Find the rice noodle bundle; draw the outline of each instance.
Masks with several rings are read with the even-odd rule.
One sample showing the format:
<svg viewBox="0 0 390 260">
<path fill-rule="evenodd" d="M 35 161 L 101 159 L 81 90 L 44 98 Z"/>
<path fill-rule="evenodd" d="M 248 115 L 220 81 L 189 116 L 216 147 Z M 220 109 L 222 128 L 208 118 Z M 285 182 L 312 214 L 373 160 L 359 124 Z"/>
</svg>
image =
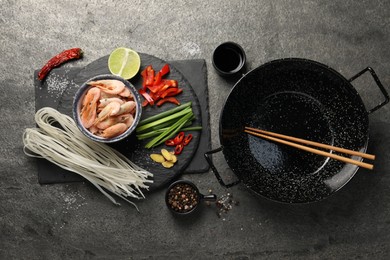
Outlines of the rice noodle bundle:
<svg viewBox="0 0 390 260">
<path fill-rule="evenodd" d="M 139 199 L 146 198 L 140 189 L 148 189 L 147 183 L 154 182 L 150 179 L 153 175 L 135 164 L 119 152 L 105 144 L 96 142 L 91 140 L 82 134 L 71 117 L 65 115 L 50 107 L 44 107 L 36 112 L 35 116 L 35 120 L 39 128 L 30 128 L 26 129 L 23 135 L 24 151 L 28 156 L 46 159 L 64 169 L 79 174 L 89 181 L 114 203 L 119 205 L 112 196 L 103 189 L 105 189 L 115 194 L 130 203 L 136 206 L 133 202 L 129 201 L 124 197 L 129 197 Z M 63 129 L 52 125 L 58 123 Z"/>
</svg>

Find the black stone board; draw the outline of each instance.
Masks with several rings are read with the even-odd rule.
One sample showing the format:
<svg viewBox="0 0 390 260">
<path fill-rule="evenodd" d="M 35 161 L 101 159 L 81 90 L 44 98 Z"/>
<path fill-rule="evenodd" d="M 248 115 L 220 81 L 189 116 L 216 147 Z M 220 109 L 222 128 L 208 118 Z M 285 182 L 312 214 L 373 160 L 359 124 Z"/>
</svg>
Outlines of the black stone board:
<svg viewBox="0 0 390 260">
<path fill-rule="evenodd" d="M 151 187 L 152 190 L 160 186 L 163 186 L 168 183 L 178 175 L 184 171 L 186 173 L 198 173 L 207 172 L 209 167 L 204 158 L 203 153 L 211 149 L 208 106 L 207 73 L 207 68 L 204 60 L 184 60 L 182 61 L 173 61 L 168 63 L 173 67 L 173 71 L 177 70 L 178 73 L 182 72 L 185 77 L 191 85 L 198 98 L 201 110 L 201 122 L 203 129 L 201 132 L 198 148 L 186 167 L 184 167 L 171 178 L 164 178 L 171 175 L 164 175 L 163 179 L 157 179 L 157 184 Z M 84 68 L 63 69 L 59 68 L 52 71 L 45 81 L 41 82 L 37 80 L 35 81 L 36 99 L 36 109 L 46 106 L 54 107 L 66 114 L 70 115 L 70 99 L 65 97 L 83 83 L 88 74 L 91 69 L 95 71 L 96 66 L 102 68 L 97 70 L 105 74 L 107 56 L 97 60 L 88 65 Z M 66 171 L 51 163 L 45 160 L 38 160 L 38 167 L 39 183 L 44 184 L 65 182 L 84 181 L 79 175 Z M 144 61 L 148 56 L 155 60 L 160 60 L 150 55 L 140 54 Z M 125 144 L 120 144 L 117 149 L 125 152 L 129 148 L 124 149 Z M 130 154 L 130 150 L 126 154 L 137 162 L 137 158 Z M 137 77 L 132 83 L 137 85 Z M 163 176 L 161 172 L 155 176 Z M 149 114 L 155 111 L 147 111 Z M 168 74 L 167 78 L 171 78 Z"/>
</svg>

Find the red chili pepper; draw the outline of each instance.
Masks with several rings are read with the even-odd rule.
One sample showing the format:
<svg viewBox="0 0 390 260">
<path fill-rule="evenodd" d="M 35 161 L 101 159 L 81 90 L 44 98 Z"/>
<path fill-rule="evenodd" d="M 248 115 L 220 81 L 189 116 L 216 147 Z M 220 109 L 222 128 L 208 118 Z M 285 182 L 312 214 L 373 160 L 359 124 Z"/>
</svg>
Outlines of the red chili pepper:
<svg viewBox="0 0 390 260">
<path fill-rule="evenodd" d="M 159 84 L 160 83 L 162 79 L 162 75 L 160 71 L 155 75 L 153 86 L 154 85 Z"/>
<path fill-rule="evenodd" d="M 82 57 L 83 53 L 81 49 L 79 48 L 71 48 L 73 49 L 66 50 L 58 54 L 50 59 L 42 68 L 38 74 L 38 78 L 39 80 L 43 80 L 50 71 L 54 68 L 70 60 L 74 59 L 78 59 Z"/>
<path fill-rule="evenodd" d="M 143 106 L 147 106 L 149 104 L 153 106 L 155 102 L 159 107 L 166 102 L 173 103 L 180 106 L 180 102 L 175 98 L 173 97 L 184 91 L 181 89 L 177 89 L 178 85 L 177 80 L 167 79 L 162 79 L 163 76 L 170 72 L 170 68 L 168 64 L 165 64 L 156 74 L 152 66 L 153 65 L 149 65 L 140 73 L 143 79 L 142 86 L 143 91 L 139 93 L 144 96 L 148 103 L 143 102 Z M 174 88 L 176 90 L 170 90 L 170 88 Z"/>
<path fill-rule="evenodd" d="M 160 71 L 161 75 L 162 76 L 163 76 L 169 73 L 170 72 L 170 68 L 168 64 L 165 64 L 161 69 Z"/>
<path fill-rule="evenodd" d="M 146 87 L 146 83 L 147 75 L 148 71 L 147 71 L 149 66 L 147 67 L 140 73 L 143 79 L 142 84 L 143 89 L 147 88 Z"/>
<path fill-rule="evenodd" d="M 165 90 L 160 94 L 158 95 L 162 98 L 173 96 L 175 96 L 181 93 L 182 93 L 183 90 L 178 88 L 169 88 Z"/>
<path fill-rule="evenodd" d="M 160 91 L 164 86 L 165 84 L 162 82 L 158 83 L 160 84 L 156 84 L 154 85 L 148 86 L 148 88 L 151 92 L 156 93 Z"/>
<path fill-rule="evenodd" d="M 154 74 L 154 70 L 150 64 L 147 68 L 147 72 L 146 83 L 145 82 L 146 86 L 154 85 L 153 84 L 155 75 Z"/>
<path fill-rule="evenodd" d="M 160 98 L 158 95 L 152 92 L 149 93 L 150 96 L 154 101 L 155 102 L 159 100 Z"/>
<path fill-rule="evenodd" d="M 170 86 L 171 87 L 176 87 L 178 86 L 178 82 L 175 80 L 168 79 L 164 79 L 161 81 L 165 83 L 165 84 Z"/>
<path fill-rule="evenodd" d="M 161 92 L 171 87 L 177 88 L 178 84 L 176 80 L 170 80 L 162 79 L 160 83 L 152 85 L 148 85 L 148 89 L 152 92 L 154 93 Z"/>
<path fill-rule="evenodd" d="M 157 106 L 160 106 L 165 103 L 168 102 L 178 105 L 180 105 L 180 102 L 174 97 L 167 97 L 162 99 L 161 99 L 157 102 Z"/>
<path fill-rule="evenodd" d="M 174 150 L 174 154 L 177 155 L 181 154 L 182 151 L 184 147 L 184 146 L 182 143 L 177 145 L 176 146 Z"/>
<path fill-rule="evenodd" d="M 142 103 L 142 107 L 146 107 L 149 103 L 149 101 L 145 99 Z"/>
<path fill-rule="evenodd" d="M 193 137 L 193 135 L 192 134 L 188 134 L 188 135 L 184 137 L 183 141 L 183 145 L 186 146 L 189 144 Z"/>
<path fill-rule="evenodd" d="M 170 146 L 175 146 L 174 140 L 173 139 L 169 139 L 165 141 L 165 145 Z"/>
<path fill-rule="evenodd" d="M 147 67 L 140 73 L 142 77 L 142 78 L 146 80 L 147 72 L 147 68 L 149 67 Z"/>
<path fill-rule="evenodd" d="M 143 89 L 140 89 L 139 92 L 149 103 L 150 105 L 154 105 L 154 101 L 150 95 Z"/>
<path fill-rule="evenodd" d="M 184 138 L 185 134 L 184 132 L 180 132 L 173 140 L 174 141 L 174 145 L 177 145 L 182 143 Z"/>
</svg>

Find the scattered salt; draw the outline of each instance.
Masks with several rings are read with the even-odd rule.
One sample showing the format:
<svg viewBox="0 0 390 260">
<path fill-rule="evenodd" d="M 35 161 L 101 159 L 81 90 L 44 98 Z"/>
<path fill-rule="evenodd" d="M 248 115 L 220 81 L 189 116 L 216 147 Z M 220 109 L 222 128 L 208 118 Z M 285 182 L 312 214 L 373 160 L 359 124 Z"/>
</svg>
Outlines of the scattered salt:
<svg viewBox="0 0 390 260">
<path fill-rule="evenodd" d="M 70 83 L 69 79 L 67 77 L 56 75 L 58 74 L 52 74 L 50 75 L 49 75 L 46 81 L 47 83 L 47 90 L 51 97 L 55 99 L 59 99 Z"/>
</svg>

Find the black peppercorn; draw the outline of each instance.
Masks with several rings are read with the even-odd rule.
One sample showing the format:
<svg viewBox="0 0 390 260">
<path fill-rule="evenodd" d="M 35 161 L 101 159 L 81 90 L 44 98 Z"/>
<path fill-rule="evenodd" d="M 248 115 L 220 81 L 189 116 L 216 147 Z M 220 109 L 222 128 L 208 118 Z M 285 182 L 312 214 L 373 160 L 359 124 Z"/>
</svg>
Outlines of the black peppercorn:
<svg viewBox="0 0 390 260">
<path fill-rule="evenodd" d="M 196 189 L 190 185 L 186 183 L 178 183 L 178 184 L 171 188 L 168 192 L 168 196 L 167 201 L 170 208 L 177 212 L 181 213 L 185 213 L 190 211 L 194 209 L 198 203 L 199 197 L 199 195 Z"/>
</svg>

